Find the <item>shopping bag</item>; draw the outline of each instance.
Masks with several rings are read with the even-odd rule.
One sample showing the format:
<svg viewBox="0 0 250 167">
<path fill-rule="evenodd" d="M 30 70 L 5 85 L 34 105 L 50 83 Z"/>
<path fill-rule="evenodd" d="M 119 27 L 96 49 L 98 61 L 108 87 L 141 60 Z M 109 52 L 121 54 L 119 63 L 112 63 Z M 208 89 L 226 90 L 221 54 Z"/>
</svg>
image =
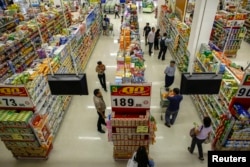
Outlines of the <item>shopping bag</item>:
<svg viewBox="0 0 250 167">
<path fill-rule="evenodd" d="M 195 129 L 197 128 L 193 127 L 194 128 L 190 129 L 189 136 L 190 134 L 190 137 L 194 138 L 196 136 Z"/>
<path fill-rule="evenodd" d="M 154 167 L 155 165 L 155 163 L 153 159 L 149 159 L 149 167 Z"/>
<path fill-rule="evenodd" d="M 138 167 L 138 166 L 137 162 L 133 159 L 132 158 L 128 160 L 127 167 Z"/>
<path fill-rule="evenodd" d="M 136 153 L 137 152 L 135 152 L 132 157 L 132 158 L 128 160 L 127 167 L 138 167 L 138 163 L 134 160 Z"/>
</svg>

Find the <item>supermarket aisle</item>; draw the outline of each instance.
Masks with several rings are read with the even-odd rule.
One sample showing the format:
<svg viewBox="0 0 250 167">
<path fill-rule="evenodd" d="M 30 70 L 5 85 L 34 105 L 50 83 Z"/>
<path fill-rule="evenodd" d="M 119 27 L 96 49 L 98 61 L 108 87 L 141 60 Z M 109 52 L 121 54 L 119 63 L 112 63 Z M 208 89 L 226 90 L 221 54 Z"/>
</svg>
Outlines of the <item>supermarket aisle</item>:
<svg viewBox="0 0 250 167">
<path fill-rule="evenodd" d="M 106 74 L 108 84 L 114 81 L 116 66 L 116 54 L 118 50 L 118 45 L 117 40 L 119 36 L 120 23 L 120 19 L 114 19 L 114 15 L 108 15 L 114 25 L 114 36 L 101 36 L 86 68 L 89 90 L 89 96 L 75 96 L 66 115 L 62 125 L 58 133 L 54 143 L 54 147 L 47 161 L 18 161 L 13 158 L 8 150 L 4 146 L 0 141 L 0 166 L 7 167 L 46 167 L 70 167 L 86 167 L 84 166 L 98 167 L 102 166 L 107 167 L 122 167 L 126 166 L 127 161 L 115 161 L 112 156 L 113 150 L 112 143 L 107 141 L 107 134 L 101 134 L 97 132 L 96 124 L 97 120 L 97 114 L 93 104 L 93 90 L 100 87 L 95 69 L 96 63 L 99 59 L 107 66 Z M 160 88 L 163 84 L 164 76 L 163 72 L 167 64 L 172 59 L 168 51 L 165 61 L 158 60 L 156 56 L 158 52 L 153 56 L 149 57 L 147 49 L 145 56 L 147 66 L 146 73 L 146 78 L 148 82 L 152 82 L 153 86 L 153 91 L 151 107 L 151 111 L 157 120 L 158 124 L 157 126 L 158 130 L 156 133 L 157 137 L 156 143 L 150 147 L 150 155 L 155 161 L 157 167 L 162 167 L 166 166 L 177 167 L 183 166 L 190 167 L 203 167 L 207 166 L 207 161 L 201 162 L 198 160 L 197 149 L 193 156 L 188 153 L 187 148 L 191 140 L 188 134 L 190 128 L 193 122 L 201 122 L 189 96 L 185 96 L 175 125 L 168 129 L 160 118 L 160 114 L 162 110 L 159 106 L 160 99 L 159 94 Z M 150 22 L 151 26 L 157 24 L 153 14 L 140 14 L 139 23 L 142 30 L 146 22 Z M 110 106 L 110 94 L 109 89 L 107 93 L 102 91 L 107 105 Z M 180 79 L 180 75 L 177 71 L 174 86 L 179 87 Z M 204 153 L 209 148 L 209 144 L 204 147 Z M 144 42 L 142 36 L 142 47 L 144 48 Z M 111 112 L 109 108 L 106 112 Z"/>
</svg>

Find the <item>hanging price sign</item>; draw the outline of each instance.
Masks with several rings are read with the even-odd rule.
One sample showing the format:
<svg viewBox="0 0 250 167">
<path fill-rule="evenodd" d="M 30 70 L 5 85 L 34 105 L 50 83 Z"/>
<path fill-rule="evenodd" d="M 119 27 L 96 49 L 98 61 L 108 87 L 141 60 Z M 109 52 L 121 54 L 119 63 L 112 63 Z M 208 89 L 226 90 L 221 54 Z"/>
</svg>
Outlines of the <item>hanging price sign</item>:
<svg viewBox="0 0 250 167">
<path fill-rule="evenodd" d="M 13 109 L 24 108 L 33 108 L 34 106 L 31 100 L 25 87 L 21 86 L 8 86 L 2 85 L 4 86 L 0 86 L 0 108 L 9 108 Z"/>
<path fill-rule="evenodd" d="M 250 74 L 245 74 L 243 80 L 242 79 L 242 84 L 239 88 L 236 95 L 237 98 L 250 98 Z"/>
<path fill-rule="evenodd" d="M 250 98 L 250 86 L 241 86 L 238 90 L 238 91 L 236 95 L 237 98 Z"/>
<path fill-rule="evenodd" d="M 147 84 L 148 85 L 111 85 L 111 105 L 112 107 L 125 108 L 150 108 L 151 96 L 151 85 Z"/>
</svg>

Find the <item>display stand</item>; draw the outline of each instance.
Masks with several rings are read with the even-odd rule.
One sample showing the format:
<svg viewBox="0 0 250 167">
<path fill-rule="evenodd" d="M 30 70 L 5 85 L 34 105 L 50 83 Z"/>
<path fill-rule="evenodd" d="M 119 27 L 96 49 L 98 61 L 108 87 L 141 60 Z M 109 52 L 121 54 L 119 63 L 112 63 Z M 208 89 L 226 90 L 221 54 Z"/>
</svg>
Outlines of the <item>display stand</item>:
<svg viewBox="0 0 250 167">
<path fill-rule="evenodd" d="M 120 85 L 111 85 L 111 103 L 112 111 L 110 123 L 109 137 L 109 141 L 112 141 L 114 145 L 114 153 L 113 155 L 115 159 L 127 159 L 131 158 L 132 154 L 137 150 L 139 146 L 145 146 L 149 153 L 149 144 L 154 143 L 154 130 L 155 126 L 154 122 L 151 122 L 150 110 L 151 92 L 151 84 L 131 84 L 129 85 L 125 84 Z"/>
<path fill-rule="evenodd" d="M 137 150 L 139 146 L 145 146 L 149 154 L 149 144 L 153 144 L 155 141 L 155 136 L 156 124 L 154 118 L 150 115 L 151 89 L 151 83 L 145 83 L 144 74 L 145 69 L 144 64 L 143 54 L 141 51 L 139 39 L 139 28 L 137 20 L 136 8 L 136 4 L 129 4 L 129 10 L 125 11 L 125 17 L 120 38 L 120 51 L 117 57 L 117 68 L 115 84 L 111 84 L 110 88 L 111 94 L 111 108 L 112 112 L 108 123 L 108 139 L 113 142 L 114 147 L 113 156 L 115 160 L 124 159 L 128 159 L 132 157 L 133 153 Z"/>
</svg>

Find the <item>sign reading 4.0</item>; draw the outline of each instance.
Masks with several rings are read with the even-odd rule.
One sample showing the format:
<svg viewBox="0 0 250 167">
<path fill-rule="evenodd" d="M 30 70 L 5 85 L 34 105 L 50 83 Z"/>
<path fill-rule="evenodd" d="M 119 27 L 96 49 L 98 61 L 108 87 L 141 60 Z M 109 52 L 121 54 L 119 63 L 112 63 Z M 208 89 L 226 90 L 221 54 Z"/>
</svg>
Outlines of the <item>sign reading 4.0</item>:
<svg viewBox="0 0 250 167">
<path fill-rule="evenodd" d="M 250 98 L 250 86 L 241 86 L 238 90 L 237 95 L 236 93 L 236 97 L 241 98 Z"/>
</svg>

